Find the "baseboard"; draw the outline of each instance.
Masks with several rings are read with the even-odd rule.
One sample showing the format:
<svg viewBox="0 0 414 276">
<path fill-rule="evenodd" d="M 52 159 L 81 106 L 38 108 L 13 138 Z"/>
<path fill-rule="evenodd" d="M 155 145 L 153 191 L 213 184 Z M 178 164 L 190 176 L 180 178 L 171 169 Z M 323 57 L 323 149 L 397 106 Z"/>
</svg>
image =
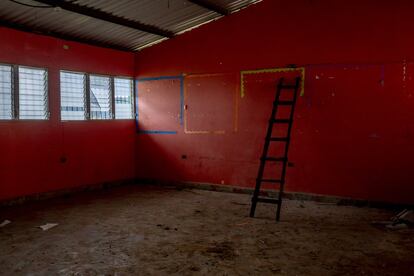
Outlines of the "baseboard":
<svg viewBox="0 0 414 276">
<path fill-rule="evenodd" d="M 124 180 L 109 182 L 100 183 L 96 184 L 79 186 L 63 189 L 52 191 L 39 193 L 2 200 L 0 202 L 0 207 L 5 206 L 10 206 L 23 204 L 29 202 L 45 200 L 55 198 L 63 197 L 79 193 L 90 191 L 102 190 L 114 187 L 127 185 L 131 185 L 136 183 L 136 179 L 128 179 Z"/>
<path fill-rule="evenodd" d="M 367 200 L 363 199 L 358 199 L 343 197 L 317 194 L 296 192 L 284 192 L 284 198 L 292 200 L 313 201 L 322 203 L 346 206 L 369 207 L 374 208 L 397 209 L 414 208 L 414 204 L 404 204 L 388 202 Z M 155 185 L 160 185 L 175 186 L 178 188 L 188 188 L 222 192 L 248 194 L 252 196 L 254 188 L 225 185 L 209 183 L 180 181 L 145 179 L 138 179 L 139 183 L 143 183 Z M 260 195 L 268 197 L 278 197 L 278 192 L 273 190 L 262 190 Z"/>
<path fill-rule="evenodd" d="M 0 207 L 5 206 L 10 206 L 22 204 L 28 202 L 43 200 L 67 196 L 83 192 L 107 189 L 119 186 L 142 184 L 165 186 L 173 186 L 178 189 L 184 189 L 184 188 L 205 190 L 221 192 L 247 194 L 251 195 L 254 189 L 252 188 L 227 185 L 223 185 L 211 183 L 195 182 L 152 179 L 143 179 L 131 179 L 81 186 L 65 189 L 41 193 L 13 198 L 0 201 Z M 403 204 L 368 200 L 316 194 L 295 192 L 284 192 L 284 198 L 292 200 L 312 201 L 329 204 L 352 206 L 394 209 L 414 208 L 414 204 Z M 261 195 L 269 197 L 278 197 L 278 192 L 273 190 L 261 190 Z"/>
</svg>

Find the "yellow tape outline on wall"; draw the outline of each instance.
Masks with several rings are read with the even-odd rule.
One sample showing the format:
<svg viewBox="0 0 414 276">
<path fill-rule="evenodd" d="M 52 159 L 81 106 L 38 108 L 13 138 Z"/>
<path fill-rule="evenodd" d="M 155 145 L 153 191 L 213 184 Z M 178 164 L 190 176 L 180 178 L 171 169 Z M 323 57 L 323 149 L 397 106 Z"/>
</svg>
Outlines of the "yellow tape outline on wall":
<svg viewBox="0 0 414 276">
<path fill-rule="evenodd" d="M 240 95 L 242 99 L 245 95 L 244 78 L 244 76 L 250 74 L 271 73 L 289 72 L 296 71 L 300 71 L 301 75 L 301 87 L 300 96 L 304 96 L 305 73 L 305 67 L 298 67 L 296 68 L 273 68 L 265 69 L 249 70 L 245 70 L 240 72 L 241 76 L 240 81 Z"/>
</svg>

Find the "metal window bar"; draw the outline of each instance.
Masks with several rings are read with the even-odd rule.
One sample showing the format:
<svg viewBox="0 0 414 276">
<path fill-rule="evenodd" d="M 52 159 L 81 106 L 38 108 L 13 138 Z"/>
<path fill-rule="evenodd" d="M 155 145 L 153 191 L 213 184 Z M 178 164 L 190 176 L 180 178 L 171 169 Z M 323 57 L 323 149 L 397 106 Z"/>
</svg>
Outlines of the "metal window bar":
<svg viewBox="0 0 414 276">
<path fill-rule="evenodd" d="M 133 80 L 128 78 L 118 78 L 114 78 L 115 110 L 115 119 L 133 119 Z"/>
<path fill-rule="evenodd" d="M 111 104 L 111 78 L 103 76 L 89 75 L 90 89 L 90 118 L 92 119 L 99 120 L 112 119 Z"/>
<path fill-rule="evenodd" d="M 19 119 L 27 119 L 44 120 L 48 119 L 48 83 L 47 72 L 45 69 L 31 68 L 19 66 L 18 72 L 19 82 Z"/>
<path fill-rule="evenodd" d="M 18 119 L 19 117 L 19 92 L 18 94 L 19 88 L 19 73 L 18 75 L 19 70 L 19 66 L 17 65 L 13 65 L 12 73 L 13 81 L 13 91 L 12 89 L 13 96 L 12 101 L 13 99 L 13 117 L 14 119 Z"/>
<path fill-rule="evenodd" d="M 86 78 L 85 73 L 81 73 L 61 71 L 60 74 L 60 86 L 61 108 L 61 120 L 86 120 Z"/>
<path fill-rule="evenodd" d="M 114 120 L 115 118 L 115 91 L 114 93 L 115 89 L 115 84 L 114 77 L 111 77 L 110 83 L 111 87 L 111 116 Z"/>
<path fill-rule="evenodd" d="M 0 120 L 9 120 L 13 119 L 13 73 L 12 66 L 6 65 L 0 65 Z"/>
</svg>

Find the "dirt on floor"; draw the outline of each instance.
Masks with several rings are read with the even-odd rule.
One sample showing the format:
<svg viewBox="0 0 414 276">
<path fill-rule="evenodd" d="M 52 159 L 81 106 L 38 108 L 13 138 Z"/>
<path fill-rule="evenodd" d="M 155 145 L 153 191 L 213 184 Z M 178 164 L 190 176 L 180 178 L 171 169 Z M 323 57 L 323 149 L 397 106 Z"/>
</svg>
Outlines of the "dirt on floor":
<svg viewBox="0 0 414 276">
<path fill-rule="evenodd" d="M 11 220 L 10 224 L 0 228 L 0 275 L 210 275 L 410 275 L 414 275 L 414 229 L 393 231 L 371 225 L 371 221 L 388 220 L 394 213 L 386 210 L 341 206 L 286 200 L 282 212 L 282 221 L 275 224 L 275 205 L 259 203 L 256 213 L 258 218 L 249 218 L 250 196 L 245 195 L 196 190 L 136 185 L 86 193 L 67 197 L 0 209 L 0 223 L 5 219 Z M 44 231 L 37 227 L 48 223 L 59 223 L 56 227 Z"/>
</svg>

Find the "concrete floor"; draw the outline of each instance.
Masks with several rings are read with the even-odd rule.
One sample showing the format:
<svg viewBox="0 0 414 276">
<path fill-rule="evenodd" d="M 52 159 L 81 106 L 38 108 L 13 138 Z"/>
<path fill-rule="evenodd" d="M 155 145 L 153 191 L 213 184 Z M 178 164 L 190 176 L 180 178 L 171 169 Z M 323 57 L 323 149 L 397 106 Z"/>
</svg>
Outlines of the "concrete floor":
<svg viewBox="0 0 414 276">
<path fill-rule="evenodd" d="M 0 209 L 0 220 L 9 219 L 12 223 L 0 229 L 0 275 L 194 275 L 360 275 L 414 275 L 414 233 L 412 229 L 389 231 L 369 225 L 372 220 L 388 220 L 393 214 L 386 210 L 317 204 L 313 202 L 285 201 L 281 222 L 277 224 L 273 221 L 275 209 L 274 205 L 260 204 L 257 210 L 258 218 L 252 219 L 248 217 L 250 197 L 246 195 L 195 190 L 141 186 L 131 186 L 91 192 L 67 197 Z M 59 223 L 57 227 L 44 231 L 35 227 L 47 223 Z"/>
</svg>

